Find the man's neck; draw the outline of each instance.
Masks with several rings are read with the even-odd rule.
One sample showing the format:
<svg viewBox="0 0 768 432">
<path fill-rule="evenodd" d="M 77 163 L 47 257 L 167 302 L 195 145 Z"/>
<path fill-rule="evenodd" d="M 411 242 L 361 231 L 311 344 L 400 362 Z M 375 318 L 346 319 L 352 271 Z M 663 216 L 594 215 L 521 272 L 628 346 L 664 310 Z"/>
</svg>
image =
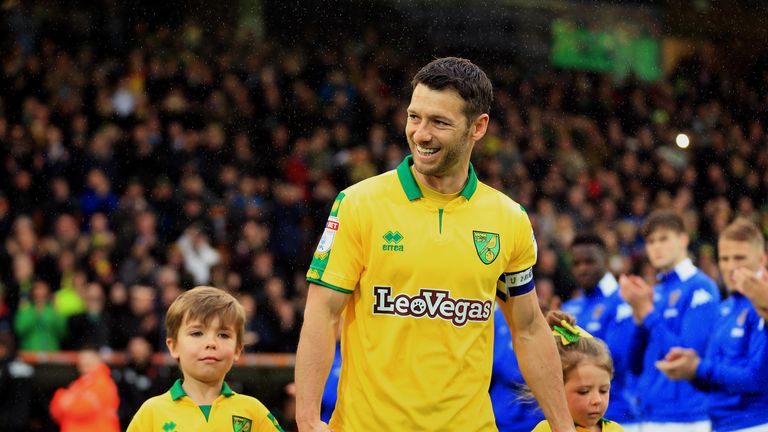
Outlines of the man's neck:
<svg viewBox="0 0 768 432">
<path fill-rule="evenodd" d="M 468 180 L 468 165 L 460 175 L 438 176 L 429 176 L 421 173 L 412 166 L 412 171 L 418 180 L 418 181 L 435 191 L 444 194 L 452 194 L 460 192 L 465 186 Z"/>
<path fill-rule="evenodd" d="M 667 267 L 661 268 L 659 270 L 660 273 L 665 274 L 669 273 L 675 270 L 679 264 L 686 260 L 688 257 L 686 256 L 682 258 L 679 258 L 681 259 L 675 261 L 674 264 L 671 265 Z"/>
</svg>

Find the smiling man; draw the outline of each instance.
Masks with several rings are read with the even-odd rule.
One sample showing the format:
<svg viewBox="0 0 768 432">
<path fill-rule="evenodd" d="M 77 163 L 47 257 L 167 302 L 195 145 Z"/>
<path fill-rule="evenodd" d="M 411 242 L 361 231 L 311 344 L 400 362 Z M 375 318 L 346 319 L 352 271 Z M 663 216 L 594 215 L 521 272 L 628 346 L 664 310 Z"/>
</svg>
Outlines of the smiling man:
<svg viewBox="0 0 768 432">
<path fill-rule="evenodd" d="M 405 132 L 411 153 L 397 169 L 359 183 L 341 192 L 335 200 L 307 276 L 310 286 L 296 362 L 297 420 L 300 431 L 496 431 L 488 390 L 492 367 L 493 345 L 493 307 L 497 297 L 509 325 L 521 369 L 555 431 L 574 431 L 563 393 L 562 374 L 549 328 L 540 312 L 532 280 L 532 267 L 536 260 L 536 247 L 530 222 L 522 207 L 501 193 L 478 181 L 469 159 L 474 145 L 486 134 L 493 87 L 482 69 L 461 58 L 440 58 L 428 64 L 415 75 Z M 334 353 L 335 329 L 343 311 L 344 319 L 341 342 L 343 359 L 336 408 L 328 425 L 320 421 L 320 400 Z"/>
</svg>

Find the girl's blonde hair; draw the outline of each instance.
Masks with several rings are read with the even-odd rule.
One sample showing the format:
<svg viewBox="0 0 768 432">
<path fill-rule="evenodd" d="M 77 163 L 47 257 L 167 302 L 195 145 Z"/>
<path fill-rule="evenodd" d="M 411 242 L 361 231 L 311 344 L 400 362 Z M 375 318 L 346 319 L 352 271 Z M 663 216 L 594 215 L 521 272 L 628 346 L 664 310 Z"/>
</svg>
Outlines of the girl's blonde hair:
<svg viewBox="0 0 768 432">
<path fill-rule="evenodd" d="M 609 350 L 606 344 L 603 340 L 589 336 L 582 336 L 577 340 L 564 345 L 561 335 L 555 335 L 554 337 L 560 358 L 564 383 L 568 381 L 569 374 L 582 363 L 590 363 L 608 372 L 612 380 L 614 373 L 614 364 Z M 523 385 L 519 391 L 519 400 L 530 403 L 536 402 L 535 397 L 529 386 Z"/>
<path fill-rule="evenodd" d="M 592 337 L 581 337 L 577 341 L 564 345 L 560 336 L 555 336 L 556 343 L 561 361 L 564 382 L 568 380 L 568 374 L 574 370 L 579 365 L 585 362 L 588 362 L 608 372 L 612 379 L 614 374 L 614 367 L 612 358 L 609 350 L 605 342 L 600 339 Z"/>
</svg>

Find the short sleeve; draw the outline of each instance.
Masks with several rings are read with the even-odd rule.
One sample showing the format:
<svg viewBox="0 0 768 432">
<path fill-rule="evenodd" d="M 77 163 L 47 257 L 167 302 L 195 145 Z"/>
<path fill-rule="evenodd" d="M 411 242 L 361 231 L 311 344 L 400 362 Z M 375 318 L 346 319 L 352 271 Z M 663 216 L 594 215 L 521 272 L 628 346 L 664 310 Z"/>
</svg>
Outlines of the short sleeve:
<svg viewBox="0 0 768 432">
<path fill-rule="evenodd" d="M 306 277 L 308 281 L 342 292 L 351 293 L 357 285 L 362 271 L 362 258 L 363 254 L 359 216 L 354 207 L 353 200 L 342 191 L 335 200 L 325 227 L 316 249 Z"/>
<path fill-rule="evenodd" d="M 534 287 L 533 272 L 532 268 L 537 259 L 537 245 L 530 221 L 522 206 L 515 214 L 508 234 L 511 245 L 510 257 L 504 272 L 499 279 L 498 290 L 502 299 L 506 299 L 507 296 L 518 296 L 530 292 Z"/>
<path fill-rule="evenodd" d="M 511 231 L 512 236 L 511 240 L 513 249 L 505 272 L 510 273 L 516 273 L 533 267 L 537 260 L 537 244 L 530 221 L 527 215 L 522 209 L 515 215 L 513 225 Z"/>
</svg>

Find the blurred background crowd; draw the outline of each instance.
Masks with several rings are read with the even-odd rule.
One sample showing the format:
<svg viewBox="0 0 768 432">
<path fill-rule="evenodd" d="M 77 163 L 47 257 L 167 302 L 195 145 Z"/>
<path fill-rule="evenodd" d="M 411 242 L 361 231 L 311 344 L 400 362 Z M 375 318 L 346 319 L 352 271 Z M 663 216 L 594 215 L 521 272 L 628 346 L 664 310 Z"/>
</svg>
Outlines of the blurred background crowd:
<svg viewBox="0 0 768 432">
<path fill-rule="evenodd" d="M 312 21 L 309 13 L 283 16 L 293 5 L 262 2 L 266 31 L 207 22 L 164 8 L 145 15 L 109 2 L 3 2 L 0 32 L 0 311 L 0 356 L 10 360 L 16 351 L 60 351 L 96 347 L 104 352 L 129 352 L 149 381 L 141 382 L 115 370 L 123 399 L 129 400 L 132 386 L 155 395 L 167 387 L 167 372 L 145 363 L 151 353 L 165 351 L 164 311 L 180 292 L 196 285 L 214 285 L 234 292 L 248 311 L 246 352 L 295 352 L 307 286 L 303 277 L 334 197 L 344 187 L 395 167 L 409 151 L 403 136 L 411 77 L 418 67 L 438 54 L 466 55 L 486 70 L 496 86 L 488 134 L 475 150 L 473 161 L 480 180 L 508 194 L 529 211 L 538 242 L 537 286 L 547 306 L 568 298 L 574 284 L 569 275 L 569 243 L 578 231 L 595 231 L 607 242 L 613 273 L 637 272 L 653 280 L 653 269 L 647 265 L 638 228 L 651 209 L 673 208 L 684 214 L 692 241 L 691 253 L 697 265 L 719 281 L 713 245 L 719 232 L 736 214 L 754 220 L 768 235 L 768 75 L 759 56 L 750 64 L 729 68 L 704 49 L 683 57 L 657 81 L 644 81 L 631 74 L 619 79 L 608 73 L 550 67 L 534 68 L 518 58 L 491 50 L 443 52 L 406 21 L 396 33 L 392 23 L 346 23 L 343 13 Z M 27 411 L 37 429 L 46 421 Z M 678 135 L 685 135 L 691 145 L 677 146 Z"/>
</svg>

